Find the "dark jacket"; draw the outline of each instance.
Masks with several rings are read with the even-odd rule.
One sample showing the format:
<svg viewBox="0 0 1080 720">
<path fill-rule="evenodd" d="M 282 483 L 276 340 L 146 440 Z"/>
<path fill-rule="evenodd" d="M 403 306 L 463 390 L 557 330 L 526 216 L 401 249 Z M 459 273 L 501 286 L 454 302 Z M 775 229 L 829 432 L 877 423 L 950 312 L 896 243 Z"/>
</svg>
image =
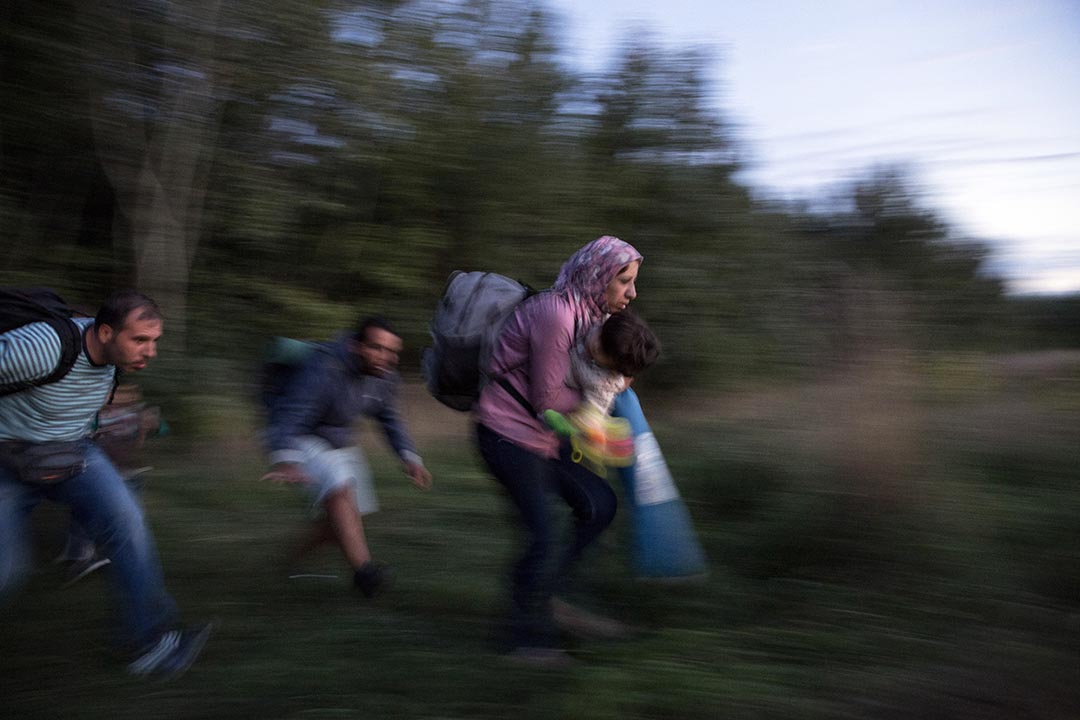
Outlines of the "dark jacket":
<svg viewBox="0 0 1080 720">
<path fill-rule="evenodd" d="M 318 436 L 338 449 L 355 444 L 354 424 L 362 415 L 378 420 L 395 452 L 404 460 L 420 461 L 415 446 L 406 429 L 398 409 L 398 388 L 401 380 L 397 374 L 381 377 L 365 374 L 359 357 L 348 350 L 348 337 L 340 337 L 331 344 L 318 350 L 311 355 L 288 384 L 283 394 L 270 409 L 266 439 L 272 463 L 296 460 L 293 439 L 302 436 Z"/>
</svg>

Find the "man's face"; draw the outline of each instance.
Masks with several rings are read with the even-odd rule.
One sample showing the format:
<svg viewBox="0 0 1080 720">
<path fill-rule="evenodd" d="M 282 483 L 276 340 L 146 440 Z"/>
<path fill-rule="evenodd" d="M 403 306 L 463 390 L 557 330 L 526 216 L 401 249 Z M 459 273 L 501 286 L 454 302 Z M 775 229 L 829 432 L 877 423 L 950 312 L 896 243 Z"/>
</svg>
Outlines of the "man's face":
<svg viewBox="0 0 1080 720">
<path fill-rule="evenodd" d="M 133 372 L 143 369 L 152 358 L 156 357 L 156 344 L 162 333 L 162 321 L 158 319 L 138 319 L 143 309 L 137 308 L 126 316 L 123 326 L 118 330 L 108 325 L 104 325 L 98 328 L 98 337 L 102 344 L 106 362 L 115 366 L 122 372 Z"/>
<path fill-rule="evenodd" d="M 356 351 L 362 359 L 365 373 L 377 376 L 383 376 L 396 369 L 403 343 L 400 337 L 383 329 L 375 327 L 369 327 L 366 332 L 365 337 L 355 343 Z"/>
</svg>

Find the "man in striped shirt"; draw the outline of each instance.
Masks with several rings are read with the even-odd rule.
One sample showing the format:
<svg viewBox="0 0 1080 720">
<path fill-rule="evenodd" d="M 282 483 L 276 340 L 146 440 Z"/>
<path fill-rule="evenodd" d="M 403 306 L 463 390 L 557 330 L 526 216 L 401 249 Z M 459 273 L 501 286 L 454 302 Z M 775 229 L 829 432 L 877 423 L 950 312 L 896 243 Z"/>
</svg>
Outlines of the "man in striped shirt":
<svg viewBox="0 0 1080 720">
<path fill-rule="evenodd" d="M 44 498 L 69 506 L 75 519 L 111 558 L 111 574 L 121 606 L 122 641 L 132 649 L 135 659 L 127 668 L 136 675 L 172 677 L 188 669 L 209 637 L 210 627 L 180 629 L 175 604 L 166 591 L 155 546 L 139 504 L 115 467 L 89 437 L 98 411 L 109 399 L 117 372 L 136 372 L 156 356 L 156 344 L 162 333 L 162 315 L 152 299 L 133 291 L 118 291 L 107 299 L 94 319 L 72 319 L 82 333 L 82 349 L 72 369 L 60 380 L 0 397 L 0 602 L 10 597 L 26 571 L 29 554 L 26 522 L 32 508 Z M 38 321 L 0 335 L 0 385 L 49 377 L 61 360 L 61 337 L 48 323 Z M 54 450 L 76 458 L 70 476 L 38 483 L 20 468 L 21 458 Z"/>
</svg>

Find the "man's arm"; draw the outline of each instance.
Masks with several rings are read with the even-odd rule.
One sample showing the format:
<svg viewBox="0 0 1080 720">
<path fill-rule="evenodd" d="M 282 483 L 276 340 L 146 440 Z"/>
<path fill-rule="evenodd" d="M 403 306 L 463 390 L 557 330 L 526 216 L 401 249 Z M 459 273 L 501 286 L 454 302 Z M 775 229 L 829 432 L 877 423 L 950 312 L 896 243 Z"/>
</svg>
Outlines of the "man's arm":
<svg viewBox="0 0 1080 720">
<path fill-rule="evenodd" d="M 40 322 L 27 325 L 0 335 L 0 384 L 5 385 L 13 383 L 30 382 L 48 377 L 56 368 L 61 358 L 61 341 L 57 332 L 47 323 Z"/>
<path fill-rule="evenodd" d="M 399 383 L 395 377 L 387 397 L 376 417 L 380 424 L 390 445 L 402 461 L 405 472 L 417 487 L 425 490 L 431 487 L 432 476 L 425 466 L 407 430 L 398 408 L 398 395 Z"/>
</svg>

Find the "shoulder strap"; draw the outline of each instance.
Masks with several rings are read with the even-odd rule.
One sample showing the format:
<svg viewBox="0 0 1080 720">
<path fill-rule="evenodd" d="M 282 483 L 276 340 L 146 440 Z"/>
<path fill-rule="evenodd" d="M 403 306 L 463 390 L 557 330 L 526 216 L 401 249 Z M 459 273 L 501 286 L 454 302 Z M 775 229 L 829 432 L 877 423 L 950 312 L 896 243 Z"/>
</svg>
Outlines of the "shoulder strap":
<svg viewBox="0 0 1080 720">
<path fill-rule="evenodd" d="M 495 381 L 504 389 L 533 417 L 537 417 L 538 414 L 530 402 L 503 376 L 498 376 Z"/>
<path fill-rule="evenodd" d="M 114 369 L 114 376 L 112 386 L 107 400 L 106 405 L 112 405 L 115 397 L 116 392 L 120 383 L 121 372 L 119 368 Z"/>
<path fill-rule="evenodd" d="M 503 383 L 504 376 L 522 366 L 529 361 L 525 358 L 520 362 L 509 367 L 503 367 L 491 373 L 485 373 L 481 367 L 481 373 L 487 375 L 492 379 L 496 380 L 516 398 L 520 402 L 524 402 L 527 410 L 534 415 L 531 404 L 526 400 L 517 397 L 518 393 L 506 384 Z M 551 288 L 547 288 L 540 290 L 536 290 L 530 285 L 519 280 L 517 281 L 526 289 L 527 293 L 515 307 L 505 320 L 509 321 L 512 315 L 526 302 L 538 295 L 550 292 Z M 575 335 L 577 321 L 575 317 Z M 498 342 L 497 336 L 494 342 Z"/>
<path fill-rule="evenodd" d="M 69 319 L 61 318 L 54 318 L 37 321 L 47 323 L 58 335 L 61 346 L 60 358 L 52 373 L 43 378 L 21 381 L 0 385 L 0 396 L 12 394 L 31 388 L 54 383 L 62 379 L 70 372 L 83 348 L 83 335 L 81 327 Z"/>
<path fill-rule="evenodd" d="M 58 320 L 48 321 L 58 335 L 61 342 L 61 356 L 57 367 L 51 375 L 36 384 L 40 385 L 52 383 L 61 379 L 69 373 L 83 349 L 83 339 L 84 335 L 83 328 L 70 320 Z"/>
</svg>

